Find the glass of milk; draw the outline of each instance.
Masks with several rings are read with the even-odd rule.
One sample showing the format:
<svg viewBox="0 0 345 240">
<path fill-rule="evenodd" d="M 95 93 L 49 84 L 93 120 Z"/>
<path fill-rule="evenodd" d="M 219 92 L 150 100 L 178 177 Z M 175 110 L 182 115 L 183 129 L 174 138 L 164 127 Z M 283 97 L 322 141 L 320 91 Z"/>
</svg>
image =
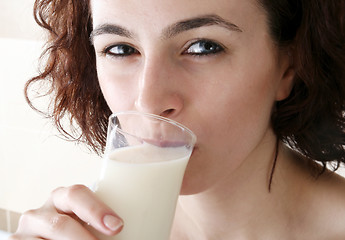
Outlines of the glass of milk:
<svg viewBox="0 0 345 240">
<path fill-rule="evenodd" d="M 196 136 L 186 127 L 172 120 L 151 114 L 135 112 L 119 112 L 111 115 L 109 119 L 108 133 L 106 149 L 101 176 L 95 187 L 95 193 L 123 219 L 124 227 L 118 235 L 111 237 L 100 234 L 96 236 L 101 240 L 168 240 L 175 212 L 176 205 L 185 169 L 196 141 Z"/>
</svg>

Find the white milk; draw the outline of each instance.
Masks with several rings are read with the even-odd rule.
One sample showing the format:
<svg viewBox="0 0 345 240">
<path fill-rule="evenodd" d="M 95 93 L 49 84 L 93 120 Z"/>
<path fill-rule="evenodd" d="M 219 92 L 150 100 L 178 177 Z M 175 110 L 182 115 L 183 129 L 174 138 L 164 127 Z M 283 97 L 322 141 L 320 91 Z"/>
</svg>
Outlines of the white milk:
<svg viewBox="0 0 345 240">
<path fill-rule="evenodd" d="M 111 237 L 97 235 L 99 239 L 134 240 L 168 240 L 174 216 L 176 204 L 180 189 L 185 169 L 190 155 L 189 151 L 184 147 L 170 148 L 160 148 L 147 144 L 141 146 L 121 148 L 109 154 L 109 159 L 103 173 L 103 177 L 99 183 L 96 194 L 118 214 L 124 221 L 124 227 L 121 234 Z"/>
</svg>

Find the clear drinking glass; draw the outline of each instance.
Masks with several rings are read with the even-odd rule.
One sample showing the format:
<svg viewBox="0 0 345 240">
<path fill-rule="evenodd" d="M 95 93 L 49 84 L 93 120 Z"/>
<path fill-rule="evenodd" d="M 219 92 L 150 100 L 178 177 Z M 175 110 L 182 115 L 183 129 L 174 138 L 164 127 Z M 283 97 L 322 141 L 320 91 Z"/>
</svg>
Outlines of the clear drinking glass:
<svg viewBox="0 0 345 240">
<path fill-rule="evenodd" d="M 120 234 L 112 237 L 101 235 L 96 236 L 102 240 L 108 239 L 119 240 L 168 240 L 175 212 L 176 205 L 185 169 L 196 141 L 196 136 L 189 129 L 174 121 L 156 115 L 136 112 L 121 112 L 110 115 L 106 149 L 101 175 L 94 192 L 124 220 L 124 227 Z"/>
</svg>

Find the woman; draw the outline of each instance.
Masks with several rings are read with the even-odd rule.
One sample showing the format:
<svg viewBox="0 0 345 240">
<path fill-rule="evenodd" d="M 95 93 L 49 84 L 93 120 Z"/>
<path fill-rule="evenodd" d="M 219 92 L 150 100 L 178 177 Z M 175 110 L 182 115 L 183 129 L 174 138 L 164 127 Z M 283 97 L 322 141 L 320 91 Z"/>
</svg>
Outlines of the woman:
<svg viewBox="0 0 345 240">
<path fill-rule="evenodd" d="M 240 0 L 188 0 L 161 1 L 151 0 L 104 0 L 78 1 L 70 0 L 50 1 L 36 0 L 35 11 L 38 23 L 50 32 L 46 53 L 47 63 L 43 72 L 28 83 L 26 91 L 35 82 L 48 82 L 53 96 L 53 110 L 51 114 L 60 130 L 86 143 L 101 155 L 104 148 L 107 119 L 111 112 L 133 110 L 158 114 L 178 121 L 190 128 L 199 138 L 187 169 L 178 204 L 171 239 L 185 240 L 228 239 L 345 239 L 345 180 L 325 168 L 329 163 L 336 168 L 345 161 L 344 105 L 345 101 L 345 5 L 344 1 L 298 0 L 292 1 Z M 124 224 L 119 216 L 100 201 L 85 187 L 80 185 L 56 189 L 42 208 L 28 211 L 22 216 L 18 230 L 10 239 L 95 239 L 84 226 L 87 222 L 98 231 L 112 236 L 120 232 Z M 60 120 L 67 115 L 81 130 L 80 135 L 65 132 Z"/>
</svg>

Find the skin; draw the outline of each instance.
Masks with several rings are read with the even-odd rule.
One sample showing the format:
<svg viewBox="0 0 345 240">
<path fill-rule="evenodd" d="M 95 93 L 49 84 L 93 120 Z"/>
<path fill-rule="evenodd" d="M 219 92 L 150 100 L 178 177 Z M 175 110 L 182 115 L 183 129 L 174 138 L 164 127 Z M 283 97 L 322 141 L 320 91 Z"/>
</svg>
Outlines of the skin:
<svg viewBox="0 0 345 240">
<path fill-rule="evenodd" d="M 132 37 L 125 37 L 114 34 L 101 33 L 93 37 L 94 46 L 97 53 L 97 69 L 100 83 L 104 96 L 113 112 L 125 110 L 134 110 L 153 113 L 171 118 L 184 124 L 195 132 L 198 138 L 197 146 L 188 168 L 182 192 L 186 194 L 193 194 L 204 190 L 215 184 L 224 176 L 231 174 L 260 143 L 274 137 L 270 131 L 269 121 L 274 101 L 285 97 L 289 92 L 293 74 L 286 72 L 289 67 L 289 58 L 279 53 L 267 33 L 265 15 L 259 11 L 254 1 L 245 1 L 239 4 L 235 1 L 220 1 L 220 4 L 211 4 L 206 1 L 191 2 L 187 4 L 183 1 L 174 2 L 173 8 L 168 4 L 157 4 L 157 1 L 131 1 L 125 4 L 121 3 L 121 8 L 117 7 L 117 1 L 92 1 L 95 33 L 104 24 L 119 25 L 131 33 Z M 222 25 L 203 26 L 176 34 L 172 37 L 165 37 L 164 31 L 178 22 L 215 13 L 230 22 L 236 24 L 240 30 L 230 30 Z M 199 56 L 188 54 L 187 50 L 197 46 L 198 39 L 207 39 L 222 46 L 225 50 L 214 54 Z M 103 53 L 104 49 L 119 43 L 127 44 L 139 52 L 123 57 L 117 57 Z M 115 46 L 112 51 L 119 51 Z M 139 18 L 141 25 L 137 24 Z M 153 9 L 159 8 L 159 12 Z"/>
<path fill-rule="evenodd" d="M 184 178 L 171 239 L 187 240 L 226 239 L 344 239 L 345 232 L 340 224 L 345 215 L 345 184 L 343 179 L 329 172 L 316 179 L 313 175 L 316 165 L 308 164 L 306 160 L 280 143 L 278 160 L 273 180 L 272 192 L 268 192 L 268 183 L 275 152 L 276 139 L 269 122 L 274 103 L 287 97 L 293 84 L 294 70 L 288 49 L 279 49 L 268 34 L 267 17 L 255 0 L 188 0 L 163 1 L 149 0 L 91 0 L 94 31 L 91 36 L 96 52 L 99 82 L 105 98 L 112 111 L 134 110 L 153 113 L 174 119 L 190 128 L 197 136 L 198 140 Z M 17 232 L 11 239 L 94 239 L 89 230 L 93 228 L 109 235 L 118 233 L 122 229 L 120 217 L 101 202 L 84 185 L 56 189 L 44 207 L 24 213 Z M 205 24 L 195 24 L 196 18 L 202 18 Z M 91 225 L 86 227 L 85 222 Z"/>
</svg>

